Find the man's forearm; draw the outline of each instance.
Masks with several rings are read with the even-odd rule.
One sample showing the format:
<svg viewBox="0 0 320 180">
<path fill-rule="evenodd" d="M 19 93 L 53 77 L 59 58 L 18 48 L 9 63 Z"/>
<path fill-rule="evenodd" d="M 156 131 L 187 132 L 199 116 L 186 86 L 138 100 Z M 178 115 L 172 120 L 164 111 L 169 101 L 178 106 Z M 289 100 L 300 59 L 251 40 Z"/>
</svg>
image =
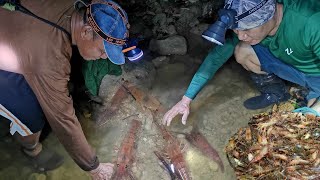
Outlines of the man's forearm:
<svg viewBox="0 0 320 180">
<path fill-rule="evenodd" d="M 209 80 L 213 77 L 216 72 L 232 55 L 234 51 L 234 48 L 237 42 L 232 39 L 229 39 L 224 46 L 217 46 L 211 50 L 198 70 L 194 76 L 185 94 L 185 96 L 190 97 L 188 98 L 194 99 L 196 96 Z"/>
</svg>

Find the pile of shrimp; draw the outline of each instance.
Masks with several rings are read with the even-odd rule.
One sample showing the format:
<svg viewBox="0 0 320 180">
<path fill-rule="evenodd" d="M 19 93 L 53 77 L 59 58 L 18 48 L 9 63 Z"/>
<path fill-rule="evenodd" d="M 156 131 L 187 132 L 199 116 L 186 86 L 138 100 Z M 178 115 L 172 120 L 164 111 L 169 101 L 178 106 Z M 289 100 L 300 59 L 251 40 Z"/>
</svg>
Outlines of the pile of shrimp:
<svg viewBox="0 0 320 180">
<path fill-rule="evenodd" d="M 273 111 L 273 112 L 254 115 L 250 120 L 247 127 L 240 128 L 237 133 L 230 138 L 225 150 L 230 164 L 234 169 L 238 179 L 293 179 L 320 179 L 320 118 L 313 115 L 303 115 L 300 113 Z"/>
</svg>

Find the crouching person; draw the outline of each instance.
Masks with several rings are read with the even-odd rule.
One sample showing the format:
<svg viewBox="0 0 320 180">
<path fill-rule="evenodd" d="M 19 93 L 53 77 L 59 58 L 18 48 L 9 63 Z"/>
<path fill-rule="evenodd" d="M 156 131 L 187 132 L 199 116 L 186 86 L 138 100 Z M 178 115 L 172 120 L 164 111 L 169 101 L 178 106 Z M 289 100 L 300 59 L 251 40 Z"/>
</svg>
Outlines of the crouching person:
<svg viewBox="0 0 320 180">
<path fill-rule="evenodd" d="M 23 151 L 37 167 L 40 170 L 45 171 L 55 169 L 63 163 L 63 158 L 58 154 L 43 147 L 39 141 L 39 137 L 44 124 L 44 118 L 48 121 L 53 131 L 75 162 L 94 179 L 109 179 L 113 172 L 113 165 L 109 163 L 100 163 L 96 154 L 87 141 L 75 113 L 72 99 L 69 94 L 67 86 L 70 73 L 70 60 L 72 53 L 72 45 L 77 46 L 82 57 L 87 60 L 104 59 L 109 59 L 116 64 L 123 64 L 125 60 L 122 50 L 123 45 L 128 37 L 128 22 L 126 12 L 117 4 L 109 0 L 94 1 L 89 3 L 76 2 L 84 5 L 74 9 L 74 0 L 66 0 L 28 1 L 21 0 L 20 4 L 14 5 L 25 7 L 38 16 L 49 21 L 42 21 L 27 13 L 16 11 L 12 12 L 2 8 L 0 10 L 0 62 L 0 114 L 11 121 L 10 131 L 16 138 L 21 145 Z"/>
</svg>

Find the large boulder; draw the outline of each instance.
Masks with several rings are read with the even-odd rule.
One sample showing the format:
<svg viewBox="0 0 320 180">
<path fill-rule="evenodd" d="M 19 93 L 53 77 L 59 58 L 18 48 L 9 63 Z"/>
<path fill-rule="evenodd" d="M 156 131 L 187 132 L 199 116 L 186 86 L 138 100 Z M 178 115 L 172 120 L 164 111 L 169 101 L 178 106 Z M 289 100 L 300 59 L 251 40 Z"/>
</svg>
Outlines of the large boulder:
<svg viewBox="0 0 320 180">
<path fill-rule="evenodd" d="M 150 50 L 157 53 L 161 55 L 175 55 L 173 54 L 179 55 L 183 55 L 187 53 L 187 43 L 186 39 L 183 36 L 175 35 L 162 40 L 159 40 L 153 39 L 150 41 L 149 48 Z"/>
</svg>

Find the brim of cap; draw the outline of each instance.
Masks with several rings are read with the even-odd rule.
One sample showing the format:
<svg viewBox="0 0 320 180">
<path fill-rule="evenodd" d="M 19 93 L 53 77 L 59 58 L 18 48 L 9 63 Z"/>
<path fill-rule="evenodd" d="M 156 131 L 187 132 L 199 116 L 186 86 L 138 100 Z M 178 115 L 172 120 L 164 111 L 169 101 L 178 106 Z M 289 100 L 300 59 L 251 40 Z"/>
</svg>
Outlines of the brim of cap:
<svg viewBox="0 0 320 180">
<path fill-rule="evenodd" d="M 106 41 L 104 41 L 104 45 L 105 51 L 106 52 L 108 57 L 112 63 L 119 65 L 121 65 L 125 63 L 125 57 L 122 51 L 122 46 L 115 45 L 110 43 Z"/>
</svg>

